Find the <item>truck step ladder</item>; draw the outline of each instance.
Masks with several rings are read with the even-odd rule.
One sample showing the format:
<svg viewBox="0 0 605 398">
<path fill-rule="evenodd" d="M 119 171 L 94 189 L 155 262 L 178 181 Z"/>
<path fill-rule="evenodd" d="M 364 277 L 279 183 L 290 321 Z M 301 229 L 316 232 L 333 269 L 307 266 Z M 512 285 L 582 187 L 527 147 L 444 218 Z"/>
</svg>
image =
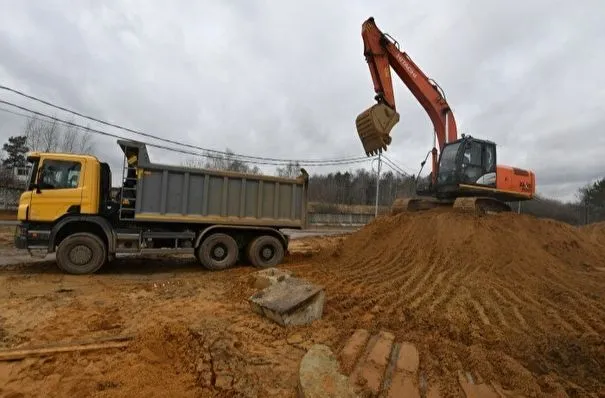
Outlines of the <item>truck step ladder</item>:
<svg viewBox="0 0 605 398">
<path fill-rule="evenodd" d="M 127 151 L 125 151 L 124 156 L 122 174 L 122 181 L 120 195 L 120 199 L 119 216 L 120 220 L 134 220 L 136 201 L 137 170 L 136 163 L 133 165 L 129 164 L 128 160 Z"/>
</svg>

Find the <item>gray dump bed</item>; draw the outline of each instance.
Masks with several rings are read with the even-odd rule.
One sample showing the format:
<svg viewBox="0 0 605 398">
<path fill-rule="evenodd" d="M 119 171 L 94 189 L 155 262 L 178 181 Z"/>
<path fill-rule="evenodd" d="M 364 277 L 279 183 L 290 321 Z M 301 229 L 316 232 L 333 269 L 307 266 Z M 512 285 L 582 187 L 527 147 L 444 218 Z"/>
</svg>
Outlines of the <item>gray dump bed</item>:
<svg viewBox="0 0 605 398">
<path fill-rule="evenodd" d="M 131 197 L 130 205 L 122 204 L 121 215 L 122 219 L 133 218 L 137 221 L 149 221 L 264 226 L 280 228 L 306 228 L 308 174 L 302 169 L 302 175 L 296 179 L 214 170 L 179 167 L 151 163 L 144 143 L 133 141 L 117 140 L 125 154 L 124 187 L 122 194 L 123 198 Z M 134 212 L 126 208 L 134 208 Z"/>
</svg>

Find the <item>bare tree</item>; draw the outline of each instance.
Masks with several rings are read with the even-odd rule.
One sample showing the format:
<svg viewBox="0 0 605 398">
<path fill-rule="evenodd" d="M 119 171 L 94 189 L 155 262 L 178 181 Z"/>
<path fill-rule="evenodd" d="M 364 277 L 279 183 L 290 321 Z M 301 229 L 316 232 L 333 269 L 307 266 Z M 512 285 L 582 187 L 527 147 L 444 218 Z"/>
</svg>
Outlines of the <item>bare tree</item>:
<svg viewBox="0 0 605 398">
<path fill-rule="evenodd" d="M 71 153 L 93 153 L 93 146 L 92 135 L 88 129 L 81 129 L 75 126 L 69 125 L 63 131 L 61 139 L 60 148 L 61 151 Z"/>
<path fill-rule="evenodd" d="M 182 165 L 186 167 L 233 171 L 245 173 L 260 174 L 261 170 L 257 165 L 252 167 L 237 158 L 231 150 L 227 149 L 224 155 L 215 153 L 206 155 L 206 160 L 204 161 L 202 157 L 192 157 L 182 162 Z"/>
<path fill-rule="evenodd" d="M 190 168 L 201 169 L 205 168 L 207 166 L 206 165 L 202 158 L 198 157 L 191 157 L 182 162 L 182 166 Z"/>
<path fill-rule="evenodd" d="M 278 176 L 283 177 L 292 178 L 297 177 L 300 173 L 301 166 L 300 166 L 299 162 L 295 162 L 289 161 L 288 164 L 283 167 L 277 167 L 276 171 Z"/>
<path fill-rule="evenodd" d="M 62 124 L 55 120 L 51 120 L 41 119 L 35 116 L 27 120 L 24 133 L 27 138 L 27 145 L 29 149 L 33 151 L 54 152 L 62 152 L 82 154 L 92 154 L 94 150 L 94 141 L 92 135 L 88 129 L 82 129 L 76 126 L 69 124 Z"/>
</svg>

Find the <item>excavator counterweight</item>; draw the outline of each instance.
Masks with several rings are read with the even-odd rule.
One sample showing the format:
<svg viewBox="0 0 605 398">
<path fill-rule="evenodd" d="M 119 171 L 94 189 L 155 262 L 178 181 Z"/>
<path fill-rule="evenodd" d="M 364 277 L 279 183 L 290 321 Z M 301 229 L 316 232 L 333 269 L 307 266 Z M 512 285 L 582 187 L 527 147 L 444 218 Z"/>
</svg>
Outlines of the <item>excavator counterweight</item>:
<svg viewBox="0 0 605 398">
<path fill-rule="evenodd" d="M 390 107 L 382 103 L 378 103 L 367 109 L 358 115 L 356 119 L 356 125 L 357 131 L 365 152 L 369 156 L 387 150 L 387 146 L 391 143 L 390 133 L 393 128 L 399 121 L 400 115 Z"/>
</svg>

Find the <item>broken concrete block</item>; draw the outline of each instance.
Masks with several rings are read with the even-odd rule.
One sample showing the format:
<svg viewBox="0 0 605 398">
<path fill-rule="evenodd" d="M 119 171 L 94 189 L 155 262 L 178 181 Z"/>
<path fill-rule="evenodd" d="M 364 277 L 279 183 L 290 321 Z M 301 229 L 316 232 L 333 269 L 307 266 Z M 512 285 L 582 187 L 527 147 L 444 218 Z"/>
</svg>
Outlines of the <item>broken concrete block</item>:
<svg viewBox="0 0 605 398">
<path fill-rule="evenodd" d="M 289 277 L 262 290 L 256 293 L 249 298 L 251 309 L 256 313 L 264 316 L 283 326 L 294 325 L 303 325 L 308 324 L 322 317 L 325 300 L 325 295 L 323 287 L 315 285 L 301 279 Z"/>
<path fill-rule="evenodd" d="M 284 281 L 286 279 L 292 276 L 291 271 L 278 269 L 279 268 L 269 268 L 256 272 L 250 276 L 250 283 L 254 288 L 259 289 L 264 289 L 278 282 Z"/>
<path fill-rule="evenodd" d="M 313 345 L 302 359 L 299 370 L 298 398 L 317 398 L 321 397 L 344 398 L 350 398 L 357 397 L 347 377 L 339 372 L 339 365 L 337 360 L 330 348 L 324 345 Z"/>
</svg>

